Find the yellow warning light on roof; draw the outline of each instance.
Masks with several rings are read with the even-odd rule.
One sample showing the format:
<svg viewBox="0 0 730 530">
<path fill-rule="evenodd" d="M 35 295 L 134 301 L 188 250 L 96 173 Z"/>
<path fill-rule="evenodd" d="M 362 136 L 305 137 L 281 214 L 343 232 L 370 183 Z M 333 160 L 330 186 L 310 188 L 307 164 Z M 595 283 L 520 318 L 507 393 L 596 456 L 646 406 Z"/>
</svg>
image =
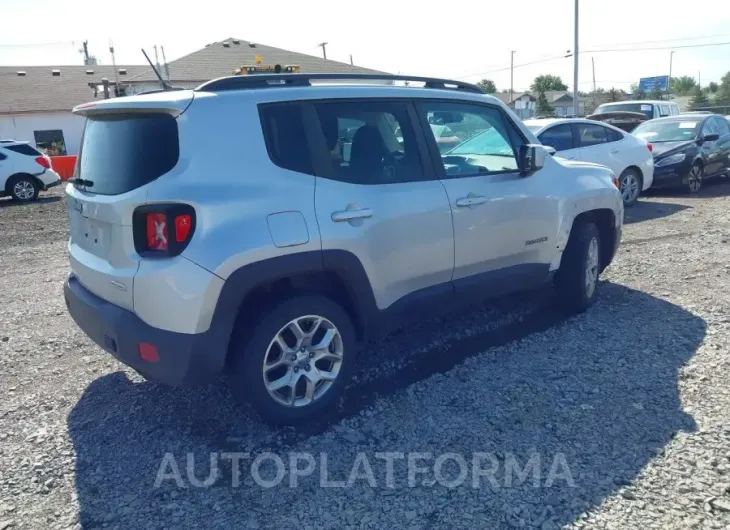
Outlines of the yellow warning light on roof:
<svg viewBox="0 0 730 530">
<path fill-rule="evenodd" d="M 259 55 L 255 57 L 255 63 L 257 64 L 261 64 L 262 62 L 262 57 Z"/>
</svg>

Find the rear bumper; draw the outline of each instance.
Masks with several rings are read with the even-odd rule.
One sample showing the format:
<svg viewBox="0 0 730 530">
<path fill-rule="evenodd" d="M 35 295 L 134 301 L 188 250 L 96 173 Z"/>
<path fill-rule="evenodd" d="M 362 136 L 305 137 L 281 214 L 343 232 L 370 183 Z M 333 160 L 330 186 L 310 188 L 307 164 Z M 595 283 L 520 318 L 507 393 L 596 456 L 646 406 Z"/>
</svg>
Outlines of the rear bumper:
<svg viewBox="0 0 730 530">
<path fill-rule="evenodd" d="M 71 275 L 64 284 L 64 294 L 68 311 L 78 326 L 97 344 L 107 352 L 148 379 L 175 386 L 189 386 L 214 381 L 218 376 L 220 371 L 211 367 L 210 359 L 221 359 L 221 352 L 209 351 L 215 341 L 209 340 L 208 334 L 185 334 L 166 331 L 149 326 L 133 313 L 99 298 L 84 287 L 75 276 Z M 149 362 L 142 359 L 139 354 L 139 343 L 152 344 L 157 347 L 159 358 L 158 362 Z"/>
</svg>

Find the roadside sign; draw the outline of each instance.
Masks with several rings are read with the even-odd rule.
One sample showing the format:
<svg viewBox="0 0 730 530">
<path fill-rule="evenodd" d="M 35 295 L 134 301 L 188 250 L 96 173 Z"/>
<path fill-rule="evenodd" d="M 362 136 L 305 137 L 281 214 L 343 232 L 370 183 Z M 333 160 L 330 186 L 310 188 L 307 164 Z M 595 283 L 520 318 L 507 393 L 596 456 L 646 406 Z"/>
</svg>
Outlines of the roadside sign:
<svg viewBox="0 0 730 530">
<path fill-rule="evenodd" d="M 669 80 L 669 76 L 657 76 L 653 77 L 641 78 L 639 82 L 639 90 L 646 92 L 651 92 L 654 90 L 666 91 L 668 88 Z"/>
</svg>

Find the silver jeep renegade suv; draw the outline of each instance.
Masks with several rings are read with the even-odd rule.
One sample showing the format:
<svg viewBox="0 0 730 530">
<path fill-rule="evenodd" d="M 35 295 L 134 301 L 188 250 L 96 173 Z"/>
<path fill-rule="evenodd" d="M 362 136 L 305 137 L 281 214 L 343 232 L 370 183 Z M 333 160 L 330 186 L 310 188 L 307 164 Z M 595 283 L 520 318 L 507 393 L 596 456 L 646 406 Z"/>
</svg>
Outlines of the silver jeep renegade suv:
<svg viewBox="0 0 730 530">
<path fill-rule="evenodd" d="M 235 397 L 250 403 L 270 422 L 292 422 L 332 409 L 355 366 L 358 347 L 363 341 L 458 303 L 530 289 L 554 281 L 557 299 L 573 311 L 585 310 L 594 300 L 600 272 L 612 261 L 620 242 L 624 208 L 614 175 L 605 167 L 554 159 L 505 105 L 466 83 L 422 78 L 290 74 L 229 77 L 210 81 L 193 90 L 168 91 L 83 104 L 73 111 L 87 118 L 76 174 L 67 191 L 71 238 L 68 245 L 72 272 L 64 287 L 68 310 L 80 328 L 102 348 L 149 379 L 176 385 L 200 384 L 225 374 Z M 455 141 L 444 150 L 435 135 L 447 129 Z"/>
</svg>

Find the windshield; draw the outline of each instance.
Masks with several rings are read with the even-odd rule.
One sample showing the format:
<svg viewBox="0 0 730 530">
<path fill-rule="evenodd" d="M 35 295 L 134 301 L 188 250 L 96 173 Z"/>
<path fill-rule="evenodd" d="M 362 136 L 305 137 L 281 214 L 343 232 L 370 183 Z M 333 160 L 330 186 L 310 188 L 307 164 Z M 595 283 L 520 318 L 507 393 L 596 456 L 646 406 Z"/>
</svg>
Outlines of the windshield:
<svg viewBox="0 0 730 530">
<path fill-rule="evenodd" d="M 449 155 L 485 155 L 513 157 L 514 153 L 511 147 L 497 130 L 492 127 L 463 142 L 448 152 Z"/>
<path fill-rule="evenodd" d="M 634 130 L 632 134 L 649 142 L 662 142 L 689 141 L 695 139 L 700 125 L 701 121 L 685 120 L 687 121 L 664 121 L 646 122 L 640 125 Z"/>
<path fill-rule="evenodd" d="M 607 104 L 601 105 L 596 109 L 595 114 L 600 114 L 610 112 L 634 112 L 643 114 L 649 118 L 653 118 L 653 107 L 651 104 L 641 103 L 620 103 L 616 104 Z"/>
</svg>

